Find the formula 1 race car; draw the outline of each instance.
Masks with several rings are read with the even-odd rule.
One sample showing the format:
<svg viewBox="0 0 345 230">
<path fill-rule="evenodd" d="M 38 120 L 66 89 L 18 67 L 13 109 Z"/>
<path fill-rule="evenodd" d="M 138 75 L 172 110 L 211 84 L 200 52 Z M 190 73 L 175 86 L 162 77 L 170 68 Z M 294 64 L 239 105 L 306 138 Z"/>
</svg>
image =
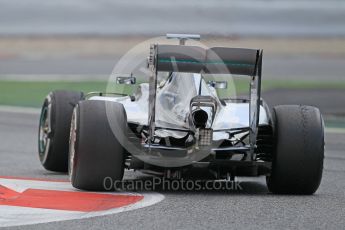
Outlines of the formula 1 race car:
<svg viewBox="0 0 345 230">
<path fill-rule="evenodd" d="M 104 178 L 110 178 L 115 181 L 122 180 L 125 169 L 131 169 L 175 179 L 183 178 L 194 168 L 202 169 L 213 175 L 215 180 L 234 180 L 236 176 L 266 176 L 268 188 L 272 193 L 293 194 L 313 194 L 319 186 L 322 176 L 324 152 L 324 125 L 322 116 L 317 108 L 304 105 L 281 105 L 270 109 L 260 96 L 263 50 L 219 47 L 208 48 L 184 45 L 186 39 L 200 39 L 199 35 L 169 34 L 168 38 L 176 38 L 180 40 L 180 45 L 151 44 L 146 66 L 150 72 L 149 83 L 139 83 L 135 93 L 131 95 L 120 95 L 100 92 L 86 94 L 68 91 L 53 91 L 45 98 L 40 118 L 38 146 L 40 161 L 47 170 L 58 171 L 68 171 L 73 186 L 80 189 L 91 190 L 104 190 Z M 219 98 L 216 88 L 227 88 L 227 81 L 207 81 L 203 78 L 206 74 L 233 76 L 249 79 L 249 97 L 241 98 Z M 136 84 L 136 79 L 134 75 L 117 77 L 117 84 Z"/>
</svg>

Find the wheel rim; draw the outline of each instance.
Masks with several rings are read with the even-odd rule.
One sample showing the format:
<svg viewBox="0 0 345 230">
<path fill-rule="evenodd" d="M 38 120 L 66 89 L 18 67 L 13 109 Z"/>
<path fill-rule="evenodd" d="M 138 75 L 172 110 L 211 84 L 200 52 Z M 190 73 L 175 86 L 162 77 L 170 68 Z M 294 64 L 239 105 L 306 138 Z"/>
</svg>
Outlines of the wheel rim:
<svg viewBox="0 0 345 230">
<path fill-rule="evenodd" d="M 48 97 L 47 100 L 44 105 L 41 112 L 39 126 L 39 136 L 38 141 L 39 155 L 42 162 L 44 163 L 46 160 L 51 140 L 51 122 L 50 118 L 51 110 L 50 97 Z"/>
<path fill-rule="evenodd" d="M 69 177 L 72 182 L 72 177 L 74 170 L 75 149 L 76 139 L 77 120 L 77 106 L 76 106 L 73 111 L 71 122 L 70 134 L 69 145 L 69 152 L 68 169 Z"/>
</svg>

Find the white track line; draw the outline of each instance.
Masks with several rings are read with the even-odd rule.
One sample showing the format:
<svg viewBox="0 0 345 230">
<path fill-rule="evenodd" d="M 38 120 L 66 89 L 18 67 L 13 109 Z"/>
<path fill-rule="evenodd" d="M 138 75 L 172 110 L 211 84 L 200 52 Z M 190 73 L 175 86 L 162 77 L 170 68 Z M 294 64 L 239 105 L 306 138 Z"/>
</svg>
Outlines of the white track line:
<svg viewBox="0 0 345 230">
<path fill-rule="evenodd" d="M 345 129 L 343 128 L 327 128 L 326 126 L 325 131 L 325 133 L 338 134 L 345 134 Z"/>
<path fill-rule="evenodd" d="M 0 206 L 0 228 L 2 227 L 19 226 L 36 224 L 43 223 L 62 221 L 90 218 L 93 217 L 109 215 L 133 210 L 142 208 L 156 204 L 164 199 L 164 195 L 157 193 L 152 192 L 150 193 L 139 193 L 145 197 L 140 201 L 131 205 L 104 211 L 91 212 L 85 213 L 87 212 L 65 211 L 44 209 L 40 208 L 33 208 L 10 206 L 5 206 L 7 205 Z"/>
<path fill-rule="evenodd" d="M 140 193 L 132 192 L 115 192 L 111 193 L 109 192 L 105 194 L 124 195 L 142 195 L 143 199 L 135 203 L 125 206 L 102 211 L 83 212 L 77 211 L 69 211 L 38 208 L 22 207 L 16 206 L 0 205 L 0 227 L 18 226 L 42 223 L 88 218 L 92 217 L 108 215 L 137 209 L 156 204 L 164 199 L 164 195 L 154 192 L 144 192 Z M 19 179 L 0 178 L 0 185 L 4 186 L 16 191 L 21 192 L 30 188 L 47 190 L 68 191 L 80 191 L 73 188 L 69 182 L 42 181 L 38 180 Z"/>
<path fill-rule="evenodd" d="M 36 108 L 28 107 L 8 106 L 0 105 L 0 112 L 15 113 L 26 114 L 39 115 L 40 113 L 40 109 Z"/>
</svg>

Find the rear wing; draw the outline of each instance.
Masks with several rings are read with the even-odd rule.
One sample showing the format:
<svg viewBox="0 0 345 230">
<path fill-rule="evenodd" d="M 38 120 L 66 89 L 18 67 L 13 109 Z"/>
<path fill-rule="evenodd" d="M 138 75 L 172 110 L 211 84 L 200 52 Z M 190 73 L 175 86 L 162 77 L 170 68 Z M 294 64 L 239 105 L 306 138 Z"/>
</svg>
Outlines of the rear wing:
<svg viewBox="0 0 345 230">
<path fill-rule="evenodd" d="M 253 159 L 256 142 L 257 131 L 259 120 L 261 83 L 262 65 L 262 57 L 263 51 L 258 49 L 231 48 L 223 47 L 215 47 L 207 49 L 195 46 L 175 45 L 160 45 L 154 44 L 150 46 L 149 67 L 152 74 L 150 78 L 149 113 L 149 135 L 152 139 L 155 129 L 155 109 L 157 82 L 157 72 L 186 72 L 195 73 L 226 74 L 245 75 L 251 77 L 250 86 L 250 91 L 249 120 L 251 153 L 247 156 Z"/>
<path fill-rule="evenodd" d="M 157 45 L 153 54 L 153 60 L 155 60 L 155 67 L 157 71 L 176 72 L 208 73 L 215 74 L 230 74 L 254 76 L 256 72 L 259 62 L 260 50 L 252 49 L 217 47 L 206 49 L 200 47 L 194 46 L 164 45 Z"/>
</svg>

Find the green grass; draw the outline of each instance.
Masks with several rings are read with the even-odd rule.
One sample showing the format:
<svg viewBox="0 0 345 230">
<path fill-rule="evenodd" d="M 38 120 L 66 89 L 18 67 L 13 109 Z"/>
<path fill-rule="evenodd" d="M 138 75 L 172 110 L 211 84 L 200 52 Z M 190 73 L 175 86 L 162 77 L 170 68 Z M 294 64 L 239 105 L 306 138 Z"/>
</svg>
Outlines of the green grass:
<svg viewBox="0 0 345 230">
<path fill-rule="evenodd" d="M 315 81 L 301 81 L 293 80 L 295 81 L 277 80 L 263 80 L 262 83 L 262 91 L 273 89 L 344 89 L 345 91 L 345 81 L 337 82 Z M 249 82 L 248 78 L 244 79 L 238 78 L 234 78 L 234 82 L 237 95 L 238 94 L 244 94 L 249 93 Z M 220 97 L 226 97 L 233 94 L 230 92 L 231 88 L 229 86 L 227 90 L 218 90 L 218 93 Z"/>
<path fill-rule="evenodd" d="M 27 81 L 0 81 L 0 105 L 26 106 L 29 107 L 40 107 L 45 97 L 50 91 L 62 89 L 67 90 L 72 90 L 86 92 L 96 91 L 100 91 L 104 92 L 107 86 L 107 82 L 87 81 L 75 82 L 53 81 L 41 81 L 37 82 Z M 118 86 L 114 84 L 114 88 L 113 92 L 129 92 L 128 86 Z"/>
<path fill-rule="evenodd" d="M 337 117 L 339 118 L 325 118 L 325 125 L 329 128 L 345 129 L 345 120 L 342 116 L 342 118 Z"/>
<path fill-rule="evenodd" d="M 45 97 L 50 91 L 60 89 L 81 91 L 85 92 L 98 91 L 105 91 L 107 86 L 107 82 L 91 81 L 70 82 L 64 81 L 4 81 L 0 81 L 0 105 L 26 106 L 29 107 L 40 107 Z M 336 82 L 332 83 L 322 82 L 286 81 L 266 80 L 262 82 L 263 90 L 278 88 L 310 89 L 314 88 L 318 89 L 320 88 L 345 89 L 345 82 Z M 247 80 L 235 79 L 235 85 L 237 94 L 243 94 L 248 92 L 248 86 L 249 82 Z M 130 93 L 136 88 L 134 86 L 122 85 L 116 85 L 115 82 L 111 92 Z M 218 91 L 221 97 L 225 97 L 231 95 L 231 87 L 228 87 L 228 90 L 220 90 Z"/>
</svg>

